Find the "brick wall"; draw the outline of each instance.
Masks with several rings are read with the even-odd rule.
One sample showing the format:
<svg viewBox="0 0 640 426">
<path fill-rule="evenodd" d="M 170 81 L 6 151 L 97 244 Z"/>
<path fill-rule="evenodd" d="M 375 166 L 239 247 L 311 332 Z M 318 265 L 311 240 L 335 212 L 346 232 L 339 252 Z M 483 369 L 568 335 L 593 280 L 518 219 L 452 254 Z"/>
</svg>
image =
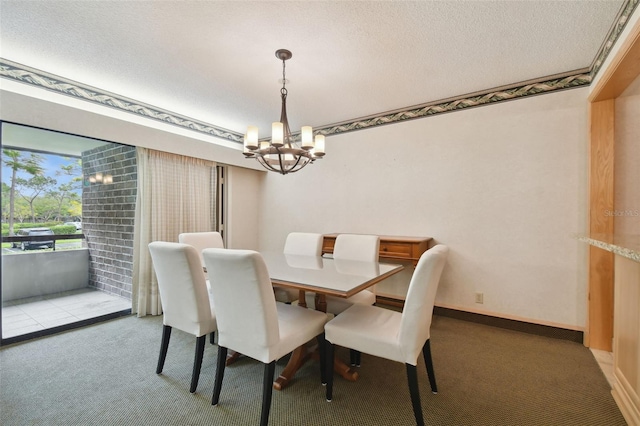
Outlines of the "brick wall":
<svg viewBox="0 0 640 426">
<path fill-rule="evenodd" d="M 109 293 L 125 297 L 130 299 L 132 290 L 133 248 L 135 205 L 137 182 L 136 149 L 133 147 L 114 144 L 84 152 L 82 158 L 84 181 L 82 196 L 83 214 L 83 228 L 90 254 L 89 285 Z M 112 183 L 89 182 L 89 178 L 97 173 L 112 176 Z"/>
</svg>

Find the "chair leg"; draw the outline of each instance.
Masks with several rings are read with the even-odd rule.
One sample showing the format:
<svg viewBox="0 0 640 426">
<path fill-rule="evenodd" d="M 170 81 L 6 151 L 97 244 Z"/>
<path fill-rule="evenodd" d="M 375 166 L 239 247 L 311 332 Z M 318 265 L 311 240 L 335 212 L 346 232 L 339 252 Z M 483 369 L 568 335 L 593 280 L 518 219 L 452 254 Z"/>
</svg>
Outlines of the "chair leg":
<svg viewBox="0 0 640 426">
<path fill-rule="evenodd" d="M 226 364 L 227 352 L 227 347 L 218 346 L 217 364 L 213 395 L 212 398 L 212 405 L 214 406 L 218 404 L 224 372 Z"/>
<path fill-rule="evenodd" d="M 417 426 L 424 426 L 424 422 L 423 418 L 421 405 L 418 384 L 417 375 L 417 371 L 416 367 L 410 364 L 406 364 L 406 368 L 409 387 L 414 414 L 416 421 Z"/>
<path fill-rule="evenodd" d="M 320 362 L 321 381 L 322 385 L 326 385 L 327 382 L 326 377 L 326 342 L 324 333 L 317 336 L 317 341 L 319 346 Z"/>
<path fill-rule="evenodd" d="M 326 390 L 326 400 L 331 403 L 332 397 L 333 378 L 334 360 L 334 345 L 330 342 L 326 340 L 326 377 L 327 381 Z"/>
<path fill-rule="evenodd" d="M 432 359 L 430 345 L 430 340 L 427 340 L 423 347 L 423 355 L 430 384 L 431 388 L 433 394 L 437 394 L 437 388 L 435 374 Z"/>
<path fill-rule="evenodd" d="M 211 332 L 210 335 L 210 344 L 213 345 L 215 344 L 215 332 Z"/>
<path fill-rule="evenodd" d="M 204 351 L 206 340 L 206 334 L 197 338 L 192 376 L 190 388 L 190 393 L 195 393 L 199 379 L 199 378 Z"/>
<path fill-rule="evenodd" d="M 360 364 L 361 354 L 358 350 L 350 349 L 350 365 L 360 367 Z"/>
<path fill-rule="evenodd" d="M 276 361 L 275 360 L 265 365 L 264 372 L 262 404 L 260 426 L 267 426 L 268 422 L 271 403 L 272 394 L 274 377 Z"/>
<path fill-rule="evenodd" d="M 160 352 L 156 370 L 156 374 L 160 374 L 162 372 L 166 357 L 171 334 L 172 328 L 171 326 L 163 325 L 163 329 Z"/>
</svg>

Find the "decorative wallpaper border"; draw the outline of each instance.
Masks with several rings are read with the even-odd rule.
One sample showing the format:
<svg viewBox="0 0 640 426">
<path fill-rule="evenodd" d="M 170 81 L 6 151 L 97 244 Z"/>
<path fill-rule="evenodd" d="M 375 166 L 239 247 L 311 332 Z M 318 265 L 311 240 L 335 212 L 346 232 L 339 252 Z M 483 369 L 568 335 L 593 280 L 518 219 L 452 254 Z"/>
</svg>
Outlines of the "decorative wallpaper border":
<svg viewBox="0 0 640 426">
<path fill-rule="evenodd" d="M 626 0 L 626 2 L 622 7 L 620 12 L 605 41 L 597 54 L 591 67 L 591 74 L 592 80 L 596 76 L 605 60 L 608 56 L 615 43 L 624 29 L 630 17 L 633 13 L 640 2 L 640 0 Z"/>
<path fill-rule="evenodd" d="M 331 135 L 413 119 L 420 118 L 467 108 L 475 107 L 503 101 L 511 100 L 522 97 L 577 87 L 590 84 L 591 78 L 587 68 L 584 72 L 572 75 L 547 79 L 523 85 L 518 85 L 493 91 L 483 92 L 462 98 L 452 98 L 448 100 L 419 105 L 410 108 L 368 117 L 356 120 L 318 128 L 318 134 Z"/>
<path fill-rule="evenodd" d="M 577 71 L 572 75 L 565 74 L 543 78 L 539 80 L 516 84 L 460 97 L 407 107 L 403 109 L 318 127 L 317 134 L 332 135 L 445 113 L 467 108 L 476 107 L 523 97 L 589 85 L 598 72 L 637 6 L 640 0 L 626 0 L 613 26 L 590 68 Z M 200 121 L 93 87 L 7 60 L 0 57 L 0 76 L 20 82 L 148 118 L 238 143 L 243 144 L 243 134 Z"/>
<path fill-rule="evenodd" d="M 243 134 L 235 132 L 156 107 L 77 82 L 1 58 L 0 59 L 0 76 L 55 92 L 78 98 L 83 100 L 135 114 L 209 135 L 239 143 L 243 143 Z"/>
</svg>

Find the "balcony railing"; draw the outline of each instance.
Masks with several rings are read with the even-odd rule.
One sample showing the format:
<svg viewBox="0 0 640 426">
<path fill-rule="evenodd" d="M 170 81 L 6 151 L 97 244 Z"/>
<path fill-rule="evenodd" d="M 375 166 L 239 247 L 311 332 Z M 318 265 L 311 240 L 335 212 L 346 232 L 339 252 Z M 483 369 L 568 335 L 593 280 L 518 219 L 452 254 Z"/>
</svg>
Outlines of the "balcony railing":
<svg viewBox="0 0 640 426">
<path fill-rule="evenodd" d="M 1 241 L 4 242 L 14 243 L 31 242 L 44 242 L 53 241 L 53 250 L 56 251 L 56 241 L 62 240 L 85 239 L 85 235 L 82 233 L 78 234 L 50 235 L 15 236 L 2 237 Z"/>
</svg>

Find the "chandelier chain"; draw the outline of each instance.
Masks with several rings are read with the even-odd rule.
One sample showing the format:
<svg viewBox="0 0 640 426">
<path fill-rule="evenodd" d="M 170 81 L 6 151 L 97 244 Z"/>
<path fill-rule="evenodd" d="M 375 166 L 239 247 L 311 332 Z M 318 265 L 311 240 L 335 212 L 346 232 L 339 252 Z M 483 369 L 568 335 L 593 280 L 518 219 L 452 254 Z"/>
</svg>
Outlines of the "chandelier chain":
<svg viewBox="0 0 640 426">
<path fill-rule="evenodd" d="M 283 85 L 281 91 L 281 93 L 286 95 L 288 91 L 287 90 L 285 86 L 286 86 L 286 74 L 285 72 L 286 62 L 283 58 L 282 63 L 283 70 L 282 73 L 282 81 Z"/>
</svg>

